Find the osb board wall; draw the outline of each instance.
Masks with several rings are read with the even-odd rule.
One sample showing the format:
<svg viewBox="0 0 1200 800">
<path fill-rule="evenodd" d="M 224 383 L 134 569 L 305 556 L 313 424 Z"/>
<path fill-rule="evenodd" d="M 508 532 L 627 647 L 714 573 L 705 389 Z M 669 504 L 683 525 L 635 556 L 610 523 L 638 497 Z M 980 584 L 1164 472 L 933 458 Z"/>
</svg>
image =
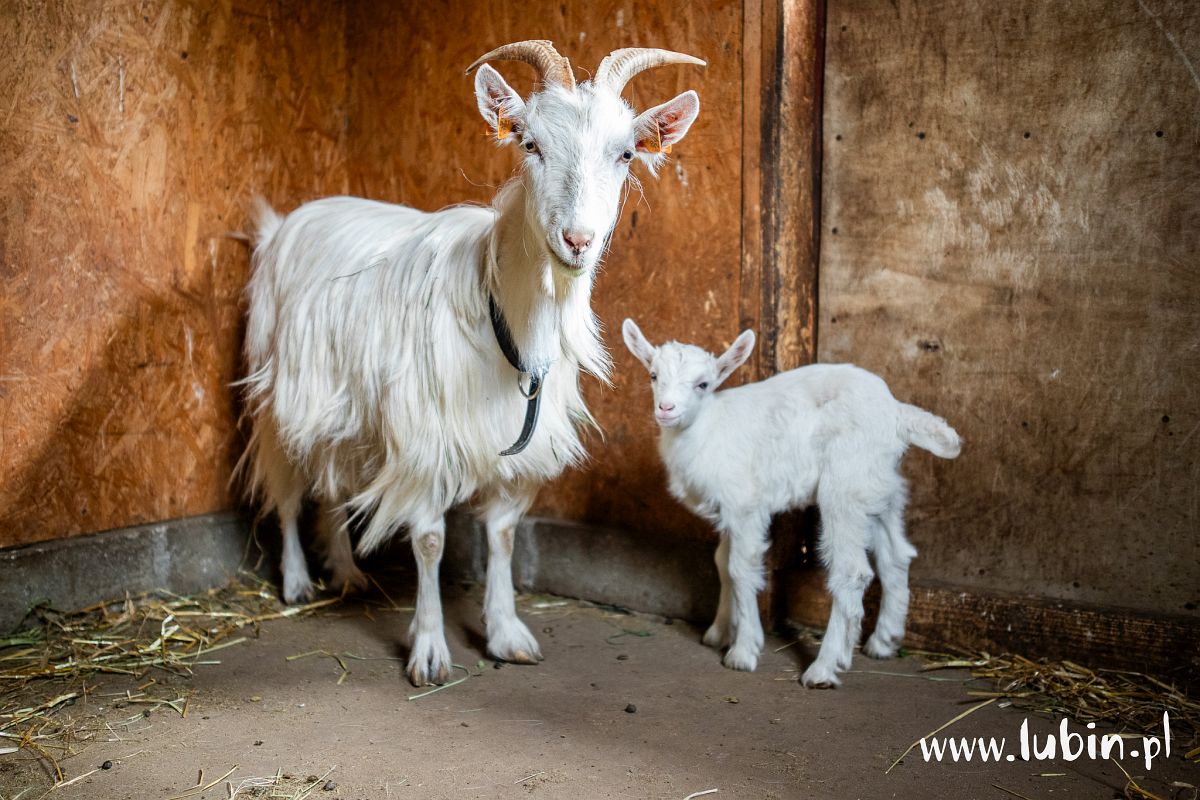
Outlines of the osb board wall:
<svg viewBox="0 0 1200 800">
<path fill-rule="evenodd" d="M 654 341 L 676 338 L 714 348 L 727 346 L 739 332 L 739 298 L 741 291 L 742 5 L 714 0 L 690 4 L 685 14 L 673 3 L 597 2 L 533 2 L 518 5 L 459 0 L 406 7 L 362 3 L 352 10 L 349 21 L 353 95 L 350 146 L 351 185 L 354 193 L 428 209 L 466 200 L 487 202 L 519 162 L 512 148 L 497 148 L 486 136 L 464 68 L 496 45 L 522 39 L 549 39 L 571 60 L 579 80 L 587 79 L 607 53 L 620 47 L 651 46 L 684 51 L 708 60 L 709 67 L 669 66 L 643 73 L 631 82 L 624 95 L 640 111 L 690 88 L 700 93 L 701 115 L 656 180 L 638 165 L 633 169 L 645 188 L 629 194 L 594 294 L 594 306 L 605 327 L 605 340 L 616 361 L 612 389 L 585 377 L 585 396 L 604 433 L 590 439 L 591 463 L 543 489 L 533 513 L 585 521 L 662 536 L 708 537 L 712 530 L 669 497 L 659 462 L 648 377 L 621 342 L 620 323 L 630 315 Z M 499 62 L 493 65 L 522 93 L 531 87 L 533 71 L 527 65 Z M 447 29 L 447 20 L 466 20 L 471 24 Z"/>
<path fill-rule="evenodd" d="M 256 189 L 284 206 L 348 188 L 344 141 L 347 80 L 344 10 L 329 2 L 92 2 L 0 3 L 0 78 L 4 99 L 0 117 L 0 276 L 0 547 L 231 507 L 227 484 L 238 446 L 230 382 L 237 377 L 241 311 L 239 301 L 248 262 L 245 246 L 224 234 L 243 225 L 247 198 Z"/>
<path fill-rule="evenodd" d="M 682 15 L 672 3 L 543 3 L 515 7 L 473 1 L 403 7 L 393 3 L 52 3 L 0 8 L 0 42 L 13 57 L 0 64 L 11 101 L 0 118 L 0 182 L 6 201 L 0 221 L 0 256 L 5 282 L 0 343 L 0 547 L 226 508 L 237 502 L 227 483 L 241 443 L 235 429 L 237 403 L 228 384 L 239 376 L 240 296 L 248 264 L 246 248 L 224 234 L 245 227 L 247 198 L 256 190 L 284 211 L 314 197 L 346 191 L 431 209 L 461 201 L 486 202 L 518 163 L 511 150 L 497 150 L 484 136 L 465 66 L 495 45 L 520 38 L 553 38 L 587 77 L 607 51 L 624 46 L 665 46 L 709 59 L 710 68 L 668 67 L 637 77 L 625 94 L 640 110 L 694 87 L 701 94 L 701 118 L 656 180 L 637 167 L 646 193 L 631 192 L 595 297 L 617 365 L 612 390 L 589 381 L 586 392 L 605 434 L 592 440 L 593 464 L 546 489 L 535 512 L 663 534 L 712 535 L 666 495 L 655 449 L 647 378 L 619 341 L 619 321 L 632 314 L 654 338 L 676 337 L 722 348 L 756 318 L 758 284 L 742 285 L 743 5 L 733 2 L 694 4 Z M 522 91 L 532 84 L 528 66 L 504 63 L 500 69 Z"/>
<path fill-rule="evenodd" d="M 828 15 L 819 337 L 820 361 L 853 361 L 884 374 L 898 396 L 946 416 L 966 439 L 962 457 L 947 463 L 915 450 L 907 459 L 913 490 L 909 527 L 921 554 L 914 566 L 915 580 L 1173 613 L 1197 613 L 1200 585 L 1200 238 L 1200 6 L 1181 0 L 1074 0 L 1060 4 L 829 0 Z"/>
</svg>

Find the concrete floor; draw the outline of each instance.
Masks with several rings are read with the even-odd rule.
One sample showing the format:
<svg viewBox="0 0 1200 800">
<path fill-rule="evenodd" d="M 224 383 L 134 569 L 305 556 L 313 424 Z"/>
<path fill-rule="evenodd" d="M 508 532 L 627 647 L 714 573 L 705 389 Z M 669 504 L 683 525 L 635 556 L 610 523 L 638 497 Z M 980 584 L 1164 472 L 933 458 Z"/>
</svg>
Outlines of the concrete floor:
<svg viewBox="0 0 1200 800">
<path fill-rule="evenodd" d="M 918 676 L 917 658 L 880 662 L 858 657 L 841 690 L 805 690 L 795 682 L 808 650 L 771 637 L 757 673 L 724 670 L 715 652 L 701 645 L 696 627 L 544 597 L 522 597 L 521 613 L 540 640 L 547 660 L 535 667 L 484 665 L 479 589 L 447 590 L 447 635 L 454 658 L 476 674 L 464 682 L 418 699 L 402 674 L 403 636 L 411 613 L 350 602 L 323 616 L 266 623 L 258 640 L 219 652 L 220 665 L 200 666 L 191 680 L 162 675 L 146 693 L 167 698 L 190 692 L 187 717 L 161 708 L 129 727 L 118 727 L 62 764 L 70 780 L 111 759 L 113 764 L 53 793 L 52 797 L 112 800 L 174 797 L 195 786 L 200 769 L 208 783 L 236 767 L 227 784 L 283 773 L 289 777 L 276 795 L 244 785 L 237 797 L 295 797 L 314 775 L 334 782 L 307 795 L 312 798 L 682 798 L 716 788 L 712 798 L 1121 798 L 1125 778 L 1105 761 L 925 764 L 918 747 L 886 776 L 885 769 L 910 743 L 970 707 L 965 674 L 941 672 L 931 681 Z M 0 797 L 40 798 L 47 785 L 46 773 L 25 755 L 0 757 Z M 1023 714 L 990 705 L 948 729 L 956 735 L 1005 737 L 1012 752 Z M 1171 798 L 1170 780 L 1200 784 L 1200 770 L 1176 757 L 1147 771 L 1138 759 L 1124 764 L 1146 787 Z M 127 720 L 133 707 L 112 708 L 112 698 L 94 697 L 63 712 Z M 95 695 L 135 687 L 139 681 L 116 678 L 101 680 Z M 344 655 L 347 677 L 332 657 L 313 655 L 290 661 L 286 657 L 318 650 Z M 231 789 L 223 782 L 197 797 L 229 799 Z M 1055 722 L 1034 717 L 1030 727 L 1039 734 L 1050 732 Z M 389 591 L 397 598 L 410 597 L 401 585 Z"/>
</svg>

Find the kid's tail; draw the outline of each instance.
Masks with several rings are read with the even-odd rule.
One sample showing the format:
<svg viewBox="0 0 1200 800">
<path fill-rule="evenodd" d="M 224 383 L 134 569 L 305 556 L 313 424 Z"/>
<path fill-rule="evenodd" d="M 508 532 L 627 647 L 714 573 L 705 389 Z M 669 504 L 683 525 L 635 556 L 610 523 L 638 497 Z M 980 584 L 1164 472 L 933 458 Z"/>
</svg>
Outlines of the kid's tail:
<svg viewBox="0 0 1200 800">
<path fill-rule="evenodd" d="M 952 459 L 958 456 L 961 450 L 961 442 L 958 433 L 941 418 L 913 405 L 900 403 L 899 433 L 902 439 L 910 444 L 926 450 L 941 458 Z"/>
</svg>

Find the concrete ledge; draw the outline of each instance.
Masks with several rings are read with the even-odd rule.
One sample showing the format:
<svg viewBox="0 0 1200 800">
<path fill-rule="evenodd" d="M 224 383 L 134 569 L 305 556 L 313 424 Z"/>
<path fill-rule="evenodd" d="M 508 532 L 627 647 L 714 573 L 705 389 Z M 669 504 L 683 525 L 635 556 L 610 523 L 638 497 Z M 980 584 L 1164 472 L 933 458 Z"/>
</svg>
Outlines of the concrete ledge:
<svg viewBox="0 0 1200 800">
<path fill-rule="evenodd" d="M 631 532 L 543 518 L 525 518 L 518 528 L 513 558 L 515 584 L 524 591 L 552 593 L 680 619 L 708 620 L 715 612 L 720 585 L 713 560 L 714 544 L 692 540 L 653 539 Z M 482 526 L 465 512 L 454 512 L 449 516 L 444 569 L 448 576 L 482 583 L 486 577 L 487 542 Z"/>
<path fill-rule="evenodd" d="M 199 516 L 41 543 L 0 551 L 0 631 L 8 631 L 19 625 L 33 605 L 45 602 L 57 609 L 70 610 L 88 606 L 104 599 L 161 588 L 180 593 L 198 592 L 226 582 L 238 569 L 245 554 L 250 524 L 235 512 Z"/>
</svg>

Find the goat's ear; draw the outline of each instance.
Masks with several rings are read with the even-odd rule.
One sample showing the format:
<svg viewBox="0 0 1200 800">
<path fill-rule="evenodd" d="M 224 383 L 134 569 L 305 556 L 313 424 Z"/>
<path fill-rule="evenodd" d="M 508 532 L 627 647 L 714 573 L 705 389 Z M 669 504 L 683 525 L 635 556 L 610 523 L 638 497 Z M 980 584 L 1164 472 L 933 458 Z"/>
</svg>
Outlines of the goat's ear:
<svg viewBox="0 0 1200 800">
<path fill-rule="evenodd" d="M 525 105 L 518 94 L 507 84 L 497 71 L 484 63 L 477 69 L 475 77 L 475 89 L 478 108 L 489 128 L 492 135 L 501 143 L 507 143 L 513 140 L 514 129 L 522 123 L 525 110 Z"/>
<path fill-rule="evenodd" d="M 632 354 L 649 370 L 655 354 L 656 350 L 644 336 L 634 321 L 626 318 L 623 323 L 622 330 L 624 342 Z"/>
<path fill-rule="evenodd" d="M 635 121 L 638 155 L 653 167 L 663 154 L 669 153 L 672 145 L 682 140 L 699 113 L 699 101 L 697 93 L 689 90 L 668 102 L 645 111 Z"/>
<path fill-rule="evenodd" d="M 737 338 L 728 350 L 717 359 L 718 372 L 717 383 L 718 387 L 742 364 L 747 360 L 752 353 L 756 339 L 755 333 L 751 330 L 745 330 Z"/>
</svg>

